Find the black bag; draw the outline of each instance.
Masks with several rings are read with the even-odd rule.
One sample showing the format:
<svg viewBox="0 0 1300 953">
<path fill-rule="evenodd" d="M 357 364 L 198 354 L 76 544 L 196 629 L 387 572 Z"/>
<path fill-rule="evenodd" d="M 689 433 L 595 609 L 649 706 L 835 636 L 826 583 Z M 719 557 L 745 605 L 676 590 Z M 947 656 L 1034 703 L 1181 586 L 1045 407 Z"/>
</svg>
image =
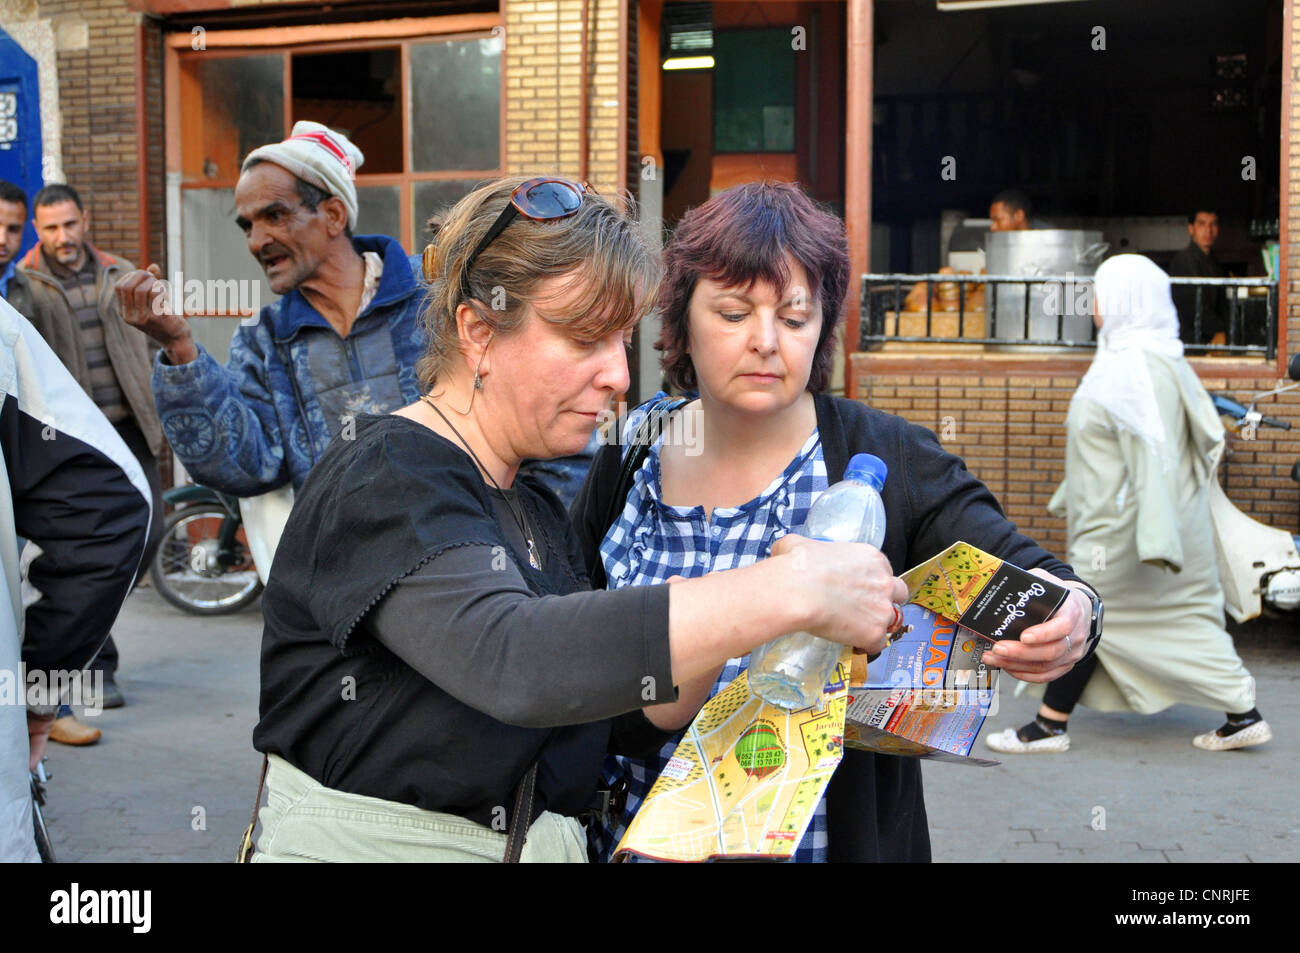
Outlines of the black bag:
<svg viewBox="0 0 1300 953">
<path fill-rule="evenodd" d="M 660 434 L 668 417 L 689 402 L 688 398 L 666 397 L 650 408 L 641 424 L 628 442 L 615 491 L 611 496 L 609 507 L 602 521 L 605 532 L 613 525 L 623 508 L 635 474 L 643 464 L 651 447 Z M 591 585 L 593 590 L 605 588 L 607 580 L 602 562 L 597 558 L 591 572 Z"/>
</svg>

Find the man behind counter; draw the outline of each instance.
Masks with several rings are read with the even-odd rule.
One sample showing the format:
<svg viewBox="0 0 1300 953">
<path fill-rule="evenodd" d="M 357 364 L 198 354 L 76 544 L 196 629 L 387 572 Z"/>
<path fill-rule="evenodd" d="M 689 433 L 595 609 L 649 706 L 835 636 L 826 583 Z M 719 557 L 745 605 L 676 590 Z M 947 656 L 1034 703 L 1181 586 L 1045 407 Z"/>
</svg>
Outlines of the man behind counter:
<svg viewBox="0 0 1300 953">
<path fill-rule="evenodd" d="M 1030 219 L 1032 212 L 1030 201 L 1024 193 L 1017 189 L 1007 189 L 994 196 L 990 204 L 989 215 L 991 222 L 989 231 L 1009 231 L 1026 230 L 1032 227 Z"/>
<path fill-rule="evenodd" d="M 1211 249 L 1219 235 L 1218 213 L 1203 208 L 1192 211 L 1188 216 L 1188 232 L 1191 239 L 1186 247 L 1175 255 L 1167 269 L 1170 276 L 1228 278 L 1228 274 Z M 1181 341 L 1194 344 L 1224 343 L 1226 327 L 1226 299 L 1223 288 L 1207 288 L 1202 294 L 1203 301 L 1199 339 L 1194 332 L 1194 317 L 1196 309 L 1197 290 L 1196 286 L 1175 284 L 1170 290 L 1179 316 Z"/>
</svg>

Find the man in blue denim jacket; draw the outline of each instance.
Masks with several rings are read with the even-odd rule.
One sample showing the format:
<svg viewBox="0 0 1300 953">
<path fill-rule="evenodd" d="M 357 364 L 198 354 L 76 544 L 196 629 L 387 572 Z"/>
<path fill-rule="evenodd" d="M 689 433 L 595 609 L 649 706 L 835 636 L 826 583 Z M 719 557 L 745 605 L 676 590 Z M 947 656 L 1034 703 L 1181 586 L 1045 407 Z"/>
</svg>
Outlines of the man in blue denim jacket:
<svg viewBox="0 0 1300 953">
<path fill-rule="evenodd" d="M 398 242 L 384 236 L 352 236 L 358 212 L 354 173 L 365 159 L 347 138 L 317 123 L 299 121 L 288 140 L 254 149 L 244 161 L 235 193 L 237 220 L 279 301 L 263 308 L 255 321 L 243 323 L 234 335 L 229 362 L 224 367 L 193 340 L 187 320 L 170 312 L 157 265 L 129 273 L 115 287 L 124 319 L 160 343 L 151 383 L 165 436 L 195 481 L 238 497 L 257 496 L 289 483 L 297 489 L 332 439 L 352 432 L 356 413 L 385 414 L 420 399 L 415 367 L 428 342 L 419 320 L 425 292 L 420 258 L 406 255 Z M 594 451 L 594 443 L 580 455 L 528 463 L 569 506 L 582 482 Z"/>
<path fill-rule="evenodd" d="M 170 312 L 157 266 L 125 276 L 115 289 L 126 321 L 153 337 L 162 348 L 155 362 L 152 385 L 163 429 L 176 454 L 196 481 L 237 496 L 257 496 L 290 482 L 296 490 L 332 439 L 348 433 L 358 413 L 386 413 L 419 399 L 415 365 L 424 352 L 425 337 L 417 321 L 425 293 L 419 262 L 390 237 L 352 235 L 358 213 L 354 174 L 364 157 L 347 138 L 316 123 L 298 122 L 288 140 L 254 149 L 245 160 L 235 194 L 237 221 L 280 300 L 263 308 L 255 321 L 244 321 L 234 335 L 229 362 L 224 367 L 193 340 L 187 320 Z"/>
</svg>

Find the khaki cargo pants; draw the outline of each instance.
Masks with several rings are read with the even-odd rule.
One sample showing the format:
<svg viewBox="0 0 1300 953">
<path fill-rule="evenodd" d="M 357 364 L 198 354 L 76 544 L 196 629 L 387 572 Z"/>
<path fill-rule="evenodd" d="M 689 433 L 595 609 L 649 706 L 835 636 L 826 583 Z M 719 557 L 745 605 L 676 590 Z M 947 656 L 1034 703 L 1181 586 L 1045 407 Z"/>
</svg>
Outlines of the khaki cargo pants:
<svg viewBox="0 0 1300 953">
<path fill-rule="evenodd" d="M 424 810 L 414 806 L 335 790 L 324 786 L 276 755 L 270 755 L 266 782 L 268 801 L 258 814 L 262 827 L 252 862 L 500 862 L 504 856 L 506 835 L 455 815 Z M 544 812 L 529 829 L 520 861 L 527 863 L 575 863 L 587 861 L 585 831 L 576 819 Z"/>
</svg>

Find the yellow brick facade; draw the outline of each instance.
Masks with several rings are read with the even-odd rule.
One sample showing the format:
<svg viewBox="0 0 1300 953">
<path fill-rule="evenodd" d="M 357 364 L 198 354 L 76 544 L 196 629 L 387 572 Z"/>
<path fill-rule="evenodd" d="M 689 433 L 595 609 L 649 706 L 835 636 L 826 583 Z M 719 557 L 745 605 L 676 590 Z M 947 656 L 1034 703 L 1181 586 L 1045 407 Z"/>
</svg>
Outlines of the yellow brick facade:
<svg viewBox="0 0 1300 953">
<path fill-rule="evenodd" d="M 502 11 L 505 35 L 506 170 L 511 174 L 532 172 L 579 176 L 584 172 L 579 129 L 584 108 L 588 124 L 585 176 L 600 193 L 611 194 L 618 189 L 620 166 L 628 157 L 620 153 L 619 122 L 628 115 L 620 110 L 620 0 L 591 0 L 589 5 L 586 90 L 582 89 L 581 1 L 570 0 L 503 0 Z"/>
</svg>

